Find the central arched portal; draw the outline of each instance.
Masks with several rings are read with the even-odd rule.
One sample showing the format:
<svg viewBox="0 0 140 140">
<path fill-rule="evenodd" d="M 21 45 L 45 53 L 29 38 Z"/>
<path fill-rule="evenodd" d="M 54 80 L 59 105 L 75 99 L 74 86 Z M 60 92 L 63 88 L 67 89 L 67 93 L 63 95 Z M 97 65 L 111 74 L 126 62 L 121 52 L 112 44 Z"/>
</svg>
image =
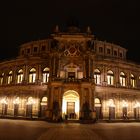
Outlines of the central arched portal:
<svg viewBox="0 0 140 140">
<path fill-rule="evenodd" d="M 79 94 L 75 91 L 73 90 L 69 90 L 65 92 L 63 96 L 62 109 L 62 115 L 64 119 L 66 115 L 67 116 L 69 120 L 70 119 L 79 119 L 79 105 L 80 107 L 79 100 Z"/>
</svg>

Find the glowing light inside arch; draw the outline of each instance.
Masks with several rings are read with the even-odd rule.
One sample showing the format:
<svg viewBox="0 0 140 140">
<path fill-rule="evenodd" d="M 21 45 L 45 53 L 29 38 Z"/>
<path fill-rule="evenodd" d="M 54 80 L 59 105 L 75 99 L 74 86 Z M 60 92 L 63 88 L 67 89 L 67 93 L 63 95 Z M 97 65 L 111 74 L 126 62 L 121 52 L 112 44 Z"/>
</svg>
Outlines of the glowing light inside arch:
<svg viewBox="0 0 140 140">
<path fill-rule="evenodd" d="M 128 107 L 128 103 L 124 100 L 122 102 L 122 107 Z"/>
<path fill-rule="evenodd" d="M 62 109 L 62 116 L 64 117 L 65 114 L 67 114 L 67 103 L 70 102 L 74 102 L 75 104 L 75 110 L 76 118 L 79 118 L 79 108 L 80 110 L 79 105 L 79 95 L 76 91 L 72 90 L 68 90 L 70 91 L 65 92 L 63 96 Z"/>
<path fill-rule="evenodd" d="M 114 100 L 113 99 L 109 99 L 107 104 L 108 104 L 109 107 L 115 107 Z"/>
<path fill-rule="evenodd" d="M 20 103 L 19 98 L 18 96 L 13 102 L 15 104 L 19 104 Z"/>
</svg>

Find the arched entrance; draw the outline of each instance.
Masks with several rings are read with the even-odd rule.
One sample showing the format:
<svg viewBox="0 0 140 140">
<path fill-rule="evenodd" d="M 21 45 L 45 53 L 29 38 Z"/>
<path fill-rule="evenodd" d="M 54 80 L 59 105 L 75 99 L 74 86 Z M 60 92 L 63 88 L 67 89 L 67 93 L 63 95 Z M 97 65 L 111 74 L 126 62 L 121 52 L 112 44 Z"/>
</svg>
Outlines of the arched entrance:
<svg viewBox="0 0 140 140">
<path fill-rule="evenodd" d="M 64 119 L 66 115 L 68 118 L 69 119 L 79 119 L 79 105 L 80 107 L 79 100 L 79 95 L 76 91 L 72 90 L 69 90 L 65 92 L 63 96 L 62 109 L 62 116 Z"/>
<path fill-rule="evenodd" d="M 109 120 L 114 119 L 115 119 L 115 104 L 113 99 L 109 99 L 108 103 L 109 107 Z"/>
<path fill-rule="evenodd" d="M 47 97 L 43 97 L 41 101 L 41 117 L 46 117 L 47 104 L 48 98 Z"/>
<path fill-rule="evenodd" d="M 128 110 L 128 105 L 127 101 L 123 100 L 122 103 L 122 115 L 123 119 L 127 119 L 129 117 L 127 116 Z"/>
<path fill-rule="evenodd" d="M 101 102 L 99 98 L 95 98 L 95 103 L 96 117 L 97 121 L 98 119 L 102 119 L 101 108 Z"/>
</svg>

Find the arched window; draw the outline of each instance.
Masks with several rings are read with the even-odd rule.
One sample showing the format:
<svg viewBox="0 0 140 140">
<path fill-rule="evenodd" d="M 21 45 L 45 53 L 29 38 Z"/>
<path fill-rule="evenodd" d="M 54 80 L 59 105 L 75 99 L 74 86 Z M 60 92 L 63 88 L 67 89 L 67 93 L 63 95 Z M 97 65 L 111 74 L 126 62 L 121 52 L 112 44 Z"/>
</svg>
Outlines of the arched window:
<svg viewBox="0 0 140 140">
<path fill-rule="evenodd" d="M 29 83 L 34 83 L 36 79 L 36 70 L 37 69 L 33 68 L 29 71 Z"/>
<path fill-rule="evenodd" d="M 96 84 L 100 84 L 101 82 L 101 74 L 99 70 L 97 69 L 95 69 L 94 72 L 94 76 L 95 82 Z"/>
<path fill-rule="evenodd" d="M 8 79 L 7 83 L 10 84 L 12 81 L 12 76 L 13 72 L 11 70 L 8 74 Z"/>
<path fill-rule="evenodd" d="M 43 83 L 47 83 L 49 80 L 49 67 L 48 69 L 47 67 L 43 69 Z"/>
<path fill-rule="evenodd" d="M 29 97 L 27 101 L 27 105 L 31 105 L 35 104 L 35 102 L 33 98 L 34 97 Z"/>
<path fill-rule="evenodd" d="M 114 83 L 114 75 L 112 71 L 110 69 L 107 73 L 107 84 L 109 85 L 113 85 Z"/>
<path fill-rule="evenodd" d="M 19 104 L 20 103 L 20 99 L 21 98 L 17 97 L 13 100 L 13 104 Z"/>
<path fill-rule="evenodd" d="M 4 74 L 3 72 L 0 76 L 0 85 L 2 85 L 3 84 Z"/>
<path fill-rule="evenodd" d="M 128 107 L 128 102 L 126 100 L 122 100 L 122 107 Z"/>
<path fill-rule="evenodd" d="M 20 69 L 17 74 L 17 83 L 22 83 L 23 79 L 23 71 L 24 70 Z"/>
<path fill-rule="evenodd" d="M 122 86 L 126 86 L 126 77 L 124 73 L 122 71 L 120 74 L 120 85 Z"/>
<path fill-rule="evenodd" d="M 95 107 L 101 107 L 101 103 L 99 98 L 95 98 Z"/>
<path fill-rule="evenodd" d="M 47 97 L 43 97 L 41 103 L 41 105 L 47 105 L 47 100 L 48 102 Z"/>
<path fill-rule="evenodd" d="M 108 102 L 108 106 L 111 107 L 115 107 L 115 104 L 113 99 L 109 99 Z"/>
<path fill-rule="evenodd" d="M 132 87 L 135 87 L 135 78 L 133 74 L 131 74 L 130 83 Z"/>
</svg>

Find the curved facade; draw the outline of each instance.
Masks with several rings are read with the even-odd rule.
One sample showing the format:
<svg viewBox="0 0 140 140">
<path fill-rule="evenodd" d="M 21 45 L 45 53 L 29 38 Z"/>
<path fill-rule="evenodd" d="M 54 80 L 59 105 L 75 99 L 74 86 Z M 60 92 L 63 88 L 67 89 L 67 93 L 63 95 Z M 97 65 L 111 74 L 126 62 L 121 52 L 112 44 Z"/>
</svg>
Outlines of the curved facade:
<svg viewBox="0 0 140 140">
<path fill-rule="evenodd" d="M 84 34 L 76 27 L 69 27 L 66 32 L 60 32 L 57 26 L 55 32 L 48 37 L 47 39 L 34 41 L 27 43 L 21 45 L 18 57 L 12 60 L 0 62 L 0 116 L 21 117 L 29 117 L 44 118 L 52 120 L 57 120 L 61 118 L 66 119 L 92 119 L 96 117 L 98 119 L 124 119 L 128 117 L 131 119 L 139 119 L 140 107 L 140 65 L 126 61 L 126 54 L 127 50 L 118 45 L 98 40 L 92 35 L 89 26 Z"/>
</svg>

